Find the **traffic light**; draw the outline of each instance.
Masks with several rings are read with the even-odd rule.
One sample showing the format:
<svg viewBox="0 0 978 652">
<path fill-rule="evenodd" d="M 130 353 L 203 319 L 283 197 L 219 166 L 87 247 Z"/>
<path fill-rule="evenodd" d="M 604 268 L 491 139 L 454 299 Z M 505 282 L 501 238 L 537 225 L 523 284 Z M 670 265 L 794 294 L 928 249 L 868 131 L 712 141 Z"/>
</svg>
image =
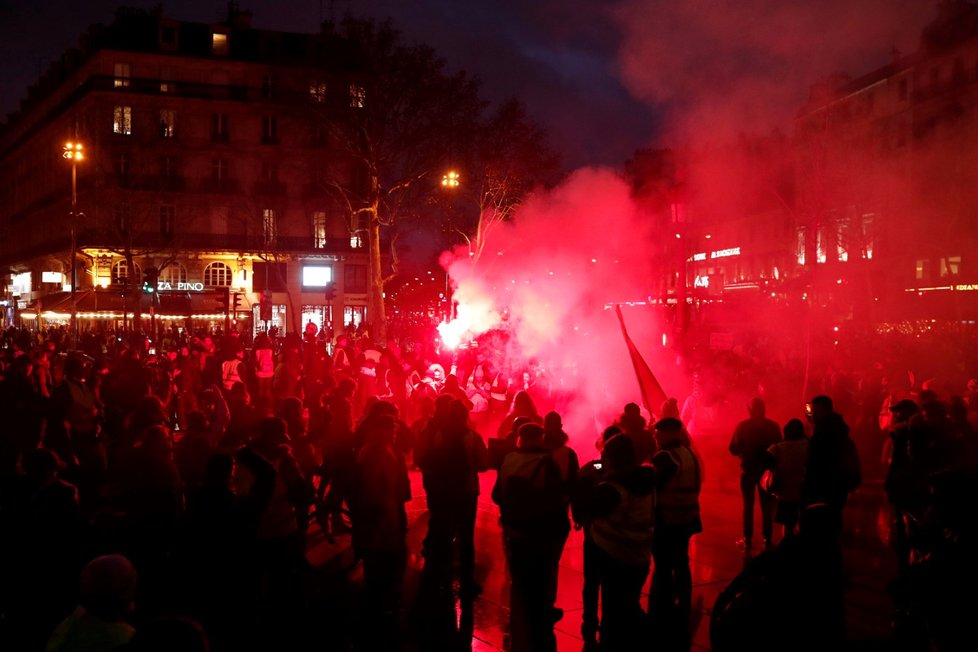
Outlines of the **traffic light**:
<svg viewBox="0 0 978 652">
<path fill-rule="evenodd" d="M 159 273 L 158 269 L 154 267 L 145 269 L 142 288 L 144 292 L 153 293 L 157 290 Z"/>
<path fill-rule="evenodd" d="M 240 309 L 241 297 L 240 293 L 234 292 L 232 299 L 232 312 L 236 315 L 239 309 Z"/>
<path fill-rule="evenodd" d="M 229 309 L 229 303 L 230 295 L 229 288 L 223 287 L 218 290 L 217 304 L 219 312 L 227 314 Z"/>
<path fill-rule="evenodd" d="M 263 293 L 260 302 L 260 320 L 267 322 L 272 320 L 272 299 L 271 295 L 267 293 Z"/>
<path fill-rule="evenodd" d="M 325 286 L 324 295 L 325 300 L 329 302 L 333 301 L 335 298 L 335 285 L 332 281 Z"/>
</svg>

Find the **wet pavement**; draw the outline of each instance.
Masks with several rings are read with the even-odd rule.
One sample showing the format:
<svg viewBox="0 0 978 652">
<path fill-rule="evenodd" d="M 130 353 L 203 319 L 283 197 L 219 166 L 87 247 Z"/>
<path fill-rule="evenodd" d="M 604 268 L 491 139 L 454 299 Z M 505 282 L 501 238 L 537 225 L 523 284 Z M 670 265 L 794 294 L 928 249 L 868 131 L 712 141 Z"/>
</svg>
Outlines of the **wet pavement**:
<svg viewBox="0 0 978 652">
<path fill-rule="evenodd" d="M 707 467 L 701 501 L 704 531 L 692 539 L 690 553 L 693 581 L 692 650 L 709 650 L 709 616 L 719 594 L 752 558 L 737 548 L 736 541 L 742 537 L 738 461 L 727 454 L 720 442 L 699 442 Z M 856 643 L 887 640 L 893 607 L 885 588 L 896 574 L 895 556 L 885 544 L 887 515 L 883 508 L 885 501 L 878 483 L 868 482 L 854 495 L 847 509 L 843 543 L 846 578 L 847 639 Z M 508 578 L 498 522 L 498 511 L 489 496 L 496 473 L 484 473 L 477 520 L 476 543 L 477 578 L 484 590 L 472 605 L 471 613 L 461 613 L 459 604 L 447 605 L 449 623 L 440 626 L 456 627 L 461 622 L 464 639 L 468 639 L 465 620 L 471 617 L 471 650 L 503 650 L 508 621 Z M 411 472 L 414 500 L 408 505 L 409 531 L 408 536 L 409 556 L 404 595 L 405 630 L 408 646 L 413 649 L 432 649 L 422 641 L 431 631 L 418 631 L 434 625 L 428 619 L 421 626 L 413 616 L 426 598 L 419 598 L 418 586 L 424 561 L 419 554 L 427 526 L 426 506 L 419 473 Z M 561 559 L 557 605 L 565 613 L 555 627 L 559 651 L 577 651 L 584 647 L 581 636 L 582 532 L 572 530 Z M 349 535 L 342 535 L 330 543 L 318 530 L 310 533 L 309 561 L 314 565 L 337 572 L 347 572 L 354 592 L 361 577 L 349 547 Z M 760 534 L 760 510 L 755 506 L 755 536 Z"/>
</svg>

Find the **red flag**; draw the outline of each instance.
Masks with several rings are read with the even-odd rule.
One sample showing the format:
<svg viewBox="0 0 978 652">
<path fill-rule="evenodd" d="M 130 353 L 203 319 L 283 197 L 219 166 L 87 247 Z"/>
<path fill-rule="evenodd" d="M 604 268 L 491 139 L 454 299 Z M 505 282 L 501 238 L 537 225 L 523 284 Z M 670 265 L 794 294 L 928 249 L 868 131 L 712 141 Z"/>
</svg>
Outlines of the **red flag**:
<svg viewBox="0 0 978 652">
<path fill-rule="evenodd" d="M 649 413 L 654 415 L 658 414 L 663 403 L 667 400 L 667 396 L 656 378 L 629 336 L 624 321 L 620 306 L 616 304 L 615 311 L 619 321 L 624 339 L 631 359 L 641 392 L 643 402 Z"/>
</svg>

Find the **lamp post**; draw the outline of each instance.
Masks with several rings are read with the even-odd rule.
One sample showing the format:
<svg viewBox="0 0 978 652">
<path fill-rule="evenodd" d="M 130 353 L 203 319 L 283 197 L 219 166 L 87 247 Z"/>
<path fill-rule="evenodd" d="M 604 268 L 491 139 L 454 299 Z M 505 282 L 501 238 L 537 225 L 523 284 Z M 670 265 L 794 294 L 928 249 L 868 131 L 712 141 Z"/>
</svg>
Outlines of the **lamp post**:
<svg viewBox="0 0 978 652">
<path fill-rule="evenodd" d="M 443 176 L 441 180 L 441 185 L 446 191 L 454 193 L 460 185 L 460 177 L 459 173 L 453 170 L 449 170 Z M 445 295 L 447 303 L 447 314 L 446 321 L 450 321 L 454 318 L 454 313 L 449 273 L 446 267 L 445 276 Z M 447 215 L 447 245 L 450 250 L 453 244 L 453 239 L 452 235 L 453 227 L 452 221 L 454 210 L 454 203 L 452 198 L 449 202 L 449 209 Z"/>
<path fill-rule="evenodd" d="M 71 163 L 71 204 L 70 221 L 71 255 L 70 266 L 71 317 L 70 332 L 73 345 L 77 347 L 78 337 L 77 304 L 76 299 L 77 277 L 77 248 L 76 231 L 77 203 L 77 162 L 84 160 L 83 145 L 76 141 L 69 141 L 64 145 L 62 154 L 63 158 L 68 159 Z"/>
</svg>

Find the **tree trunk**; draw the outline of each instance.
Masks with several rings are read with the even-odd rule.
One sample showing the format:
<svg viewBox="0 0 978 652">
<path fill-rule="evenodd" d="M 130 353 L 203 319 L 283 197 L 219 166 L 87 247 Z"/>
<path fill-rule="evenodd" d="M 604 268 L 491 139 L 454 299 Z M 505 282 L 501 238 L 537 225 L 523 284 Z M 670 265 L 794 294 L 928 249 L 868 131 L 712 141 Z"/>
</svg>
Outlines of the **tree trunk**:
<svg viewBox="0 0 978 652">
<path fill-rule="evenodd" d="M 386 313 L 384 303 L 384 281 L 380 237 L 380 223 L 377 212 L 377 207 L 375 203 L 368 221 L 368 244 L 369 248 L 368 263 L 368 304 L 367 308 L 368 316 L 367 320 L 370 325 L 370 334 L 375 342 L 386 342 Z"/>
</svg>

